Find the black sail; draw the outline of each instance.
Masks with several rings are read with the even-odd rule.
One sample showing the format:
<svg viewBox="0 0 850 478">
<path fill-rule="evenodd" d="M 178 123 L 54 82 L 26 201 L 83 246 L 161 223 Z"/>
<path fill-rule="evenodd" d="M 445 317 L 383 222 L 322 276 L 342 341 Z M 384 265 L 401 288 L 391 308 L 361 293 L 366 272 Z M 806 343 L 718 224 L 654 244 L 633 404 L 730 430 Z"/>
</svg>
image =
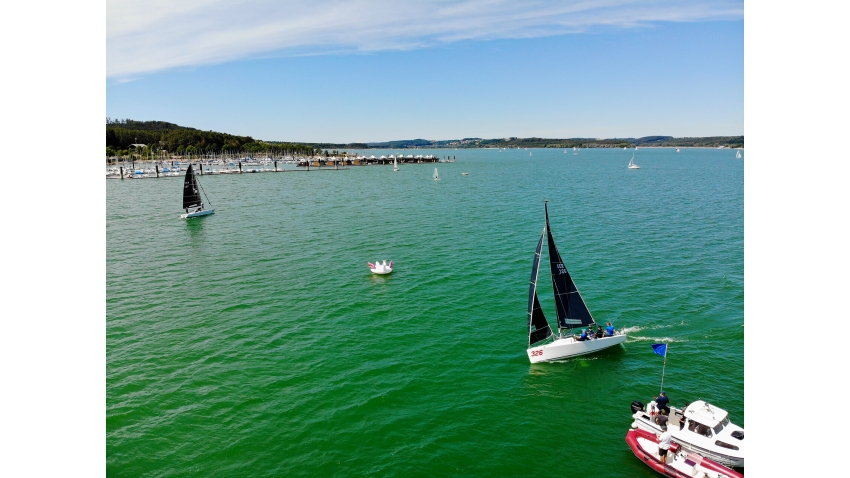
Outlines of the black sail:
<svg viewBox="0 0 850 478">
<path fill-rule="evenodd" d="M 202 202 L 200 194 L 200 189 L 191 164 L 190 164 L 187 170 L 184 182 L 183 191 L 183 208 L 191 208 L 200 206 Z"/>
<path fill-rule="evenodd" d="M 529 346 L 541 341 L 551 336 L 552 332 L 539 302 L 536 290 L 543 239 L 543 234 L 542 232 L 537 246 L 533 263 L 529 292 L 528 307 L 528 316 Z"/>
<path fill-rule="evenodd" d="M 546 229 L 548 237 L 548 243 L 552 280 L 555 297 L 558 324 L 558 328 L 569 328 L 586 326 L 595 323 L 586 305 L 566 268 L 556 247 L 549 223 L 548 209 L 546 206 Z"/>
</svg>

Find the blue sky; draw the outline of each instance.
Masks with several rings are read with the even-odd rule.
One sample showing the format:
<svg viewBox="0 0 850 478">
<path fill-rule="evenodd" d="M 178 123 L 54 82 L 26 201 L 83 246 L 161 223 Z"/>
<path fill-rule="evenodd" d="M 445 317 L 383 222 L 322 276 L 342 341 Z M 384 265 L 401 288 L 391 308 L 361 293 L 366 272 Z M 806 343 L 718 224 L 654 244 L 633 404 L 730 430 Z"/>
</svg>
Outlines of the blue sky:
<svg viewBox="0 0 850 478">
<path fill-rule="evenodd" d="M 475 137 L 623 137 L 652 135 L 699 136 L 744 134 L 744 31 L 742 2 L 707 2 L 695 7 L 684 2 L 565 2 L 437 1 L 402 7 L 386 2 L 289 2 L 285 7 L 262 1 L 233 4 L 211 0 L 174 7 L 167 2 L 154 2 L 149 9 L 134 1 L 107 2 L 106 116 L 163 121 L 268 140 L 346 142 Z"/>
</svg>

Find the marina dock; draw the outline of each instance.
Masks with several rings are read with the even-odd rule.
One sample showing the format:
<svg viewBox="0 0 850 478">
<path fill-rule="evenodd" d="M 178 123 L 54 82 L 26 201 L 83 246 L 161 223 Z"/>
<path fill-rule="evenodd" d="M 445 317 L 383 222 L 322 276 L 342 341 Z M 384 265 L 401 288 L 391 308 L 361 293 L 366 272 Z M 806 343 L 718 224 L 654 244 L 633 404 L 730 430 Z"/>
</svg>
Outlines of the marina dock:
<svg viewBox="0 0 850 478">
<path fill-rule="evenodd" d="M 360 155 L 351 157 L 333 157 L 293 158 L 289 157 L 276 159 L 268 158 L 247 158 L 235 161 L 223 161 L 219 159 L 209 159 L 197 160 L 179 159 L 164 161 L 125 161 L 107 166 L 106 179 L 141 179 L 148 178 L 181 177 L 185 174 L 186 169 L 190 163 L 195 167 L 198 175 L 245 174 L 284 172 L 293 172 L 345 170 L 357 166 L 392 165 L 395 161 L 399 164 L 411 164 L 455 162 L 456 156 L 446 156 L 442 158 L 432 155 L 393 155 L 376 157 L 372 155 L 368 157 Z M 294 165 L 295 169 L 287 168 L 286 165 Z"/>
</svg>

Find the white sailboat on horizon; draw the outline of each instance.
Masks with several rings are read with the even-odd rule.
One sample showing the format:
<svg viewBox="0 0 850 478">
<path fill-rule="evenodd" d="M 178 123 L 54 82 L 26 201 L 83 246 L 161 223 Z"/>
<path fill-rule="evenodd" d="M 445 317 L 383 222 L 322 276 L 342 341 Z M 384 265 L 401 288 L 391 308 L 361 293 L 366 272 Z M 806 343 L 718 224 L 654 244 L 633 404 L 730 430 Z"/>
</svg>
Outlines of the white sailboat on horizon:
<svg viewBox="0 0 850 478">
<path fill-rule="evenodd" d="M 635 164 L 634 161 L 634 152 L 633 155 L 628 165 L 628 169 L 640 169 L 639 165 Z"/>
</svg>

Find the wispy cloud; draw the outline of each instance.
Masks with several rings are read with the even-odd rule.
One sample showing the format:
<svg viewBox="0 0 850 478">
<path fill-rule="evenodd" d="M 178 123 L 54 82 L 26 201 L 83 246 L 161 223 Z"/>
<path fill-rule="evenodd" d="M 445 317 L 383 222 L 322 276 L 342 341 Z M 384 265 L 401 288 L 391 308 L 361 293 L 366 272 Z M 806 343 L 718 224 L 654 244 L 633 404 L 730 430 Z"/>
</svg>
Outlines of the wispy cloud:
<svg viewBox="0 0 850 478">
<path fill-rule="evenodd" d="M 106 51 L 108 78 L 119 79 L 166 69 L 211 64 L 266 55 L 295 55 L 346 52 L 415 49 L 467 40 L 539 37 L 591 31 L 603 27 L 627 28 L 661 22 L 683 22 L 739 19 L 743 17 L 743 0 L 723 0 L 699 2 L 666 0 L 540 1 L 490 0 L 418 0 L 412 3 L 381 0 L 294 0 L 286 1 L 262 0 L 107 0 Z"/>
</svg>

